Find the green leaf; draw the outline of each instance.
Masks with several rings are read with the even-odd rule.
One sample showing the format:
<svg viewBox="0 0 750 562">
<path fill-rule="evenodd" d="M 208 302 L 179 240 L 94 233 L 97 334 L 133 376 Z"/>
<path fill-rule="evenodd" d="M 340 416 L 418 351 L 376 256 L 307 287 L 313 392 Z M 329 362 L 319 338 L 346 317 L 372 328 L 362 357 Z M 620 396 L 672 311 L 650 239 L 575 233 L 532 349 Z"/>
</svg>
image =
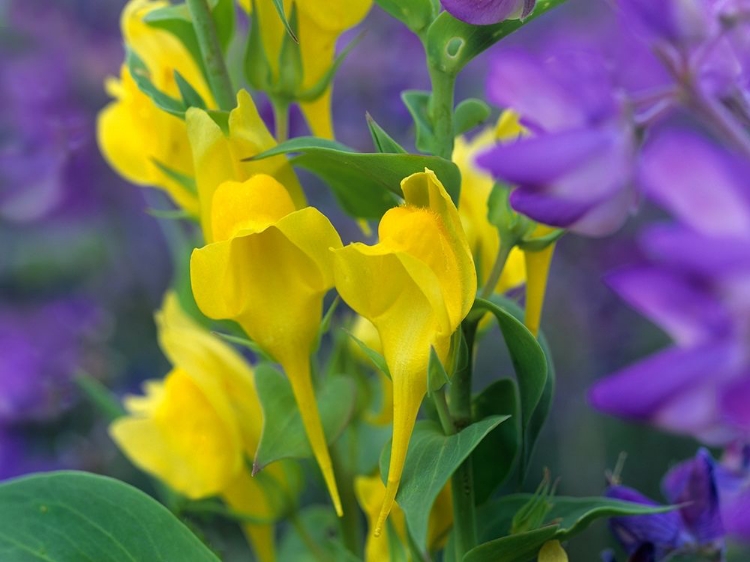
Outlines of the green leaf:
<svg viewBox="0 0 750 562">
<path fill-rule="evenodd" d="M 468 552 L 463 558 L 463 562 L 528 562 L 534 559 L 542 545 L 555 537 L 558 530 L 556 526 L 549 526 L 527 532 L 503 537 L 478 546 Z"/>
<path fill-rule="evenodd" d="M 454 134 L 457 136 L 462 134 L 485 122 L 491 116 L 491 109 L 489 105 L 480 99 L 470 98 L 459 103 L 455 110 L 454 121 Z"/>
<path fill-rule="evenodd" d="M 391 377 L 387 364 L 382 354 L 374 350 L 355 336 L 349 330 L 343 330 L 358 346 L 365 354 L 375 367 L 390 379 Z"/>
<path fill-rule="evenodd" d="M 524 451 L 525 456 L 524 462 L 527 467 L 536 442 L 549 414 L 554 399 L 556 380 L 554 365 L 551 352 L 545 336 L 541 331 L 537 338 L 545 356 L 547 365 L 547 376 L 543 391 L 538 403 L 528 423 L 526 437 L 528 445 Z M 524 311 L 513 301 L 504 296 L 495 294 L 491 297 L 491 301 L 512 314 L 519 322 L 523 321 Z"/>
<path fill-rule="evenodd" d="M 184 78 L 177 70 L 174 70 L 174 76 L 184 104 L 185 108 L 193 107 L 197 107 L 204 110 L 208 108 L 200 95 Z"/>
<path fill-rule="evenodd" d="M 399 144 L 383 129 L 378 125 L 369 113 L 366 113 L 366 119 L 373 141 L 373 143 L 378 152 L 383 153 L 406 153 L 406 150 Z"/>
<path fill-rule="evenodd" d="M 428 392 L 432 393 L 437 391 L 450 382 L 450 379 L 445 369 L 445 368 L 433 347 L 430 348 L 430 356 L 428 366 Z"/>
<path fill-rule="evenodd" d="M 305 508 L 292 518 L 292 524 L 282 539 L 278 548 L 277 559 L 281 561 L 310 562 L 361 562 L 358 558 L 344 548 L 342 544 L 340 525 L 336 516 L 328 506 L 313 505 Z"/>
<path fill-rule="evenodd" d="M 499 379 L 486 388 L 472 401 L 472 419 L 482 419 L 495 415 L 509 415 L 510 419 L 496 428 L 480 443 L 472 454 L 472 463 L 476 505 L 480 505 L 487 501 L 495 490 L 508 478 L 515 464 L 516 459 L 521 449 L 521 434 L 518 392 L 515 381 L 511 379 Z"/>
<path fill-rule="evenodd" d="M 557 496 L 548 499 L 552 506 L 545 519 L 545 525 L 554 525 L 558 528 L 553 539 L 566 540 L 582 532 L 598 519 L 619 516 L 647 515 L 667 512 L 677 508 L 673 506 L 652 506 L 599 497 L 590 497 L 578 498 Z M 480 523 L 479 534 L 480 541 L 494 537 L 502 537 L 509 534 L 513 516 L 533 498 L 532 494 L 515 494 L 487 503 L 478 510 L 477 519 Z"/>
<path fill-rule="evenodd" d="M 427 33 L 426 50 L 431 63 L 445 72 L 455 75 L 463 69 L 465 65 L 478 55 L 499 41 L 517 30 L 524 25 L 565 2 L 565 0 L 540 0 L 532 14 L 524 20 L 508 20 L 494 25 L 482 26 L 476 26 L 460 21 L 445 11 L 441 13 L 430 26 Z"/>
<path fill-rule="evenodd" d="M 248 349 L 266 361 L 273 362 L 274 358 L 272 357 L 255 342 L 246 337 L 214 331 L 214 334 L 231 343 Z"/>
<path fill-rule="evenodd" d="M 189 192 L 197 195 L 197 188 L 194 177 L 189 176 L 181 173 L 164 164 L 155 158 L 151 158 L 152 163 L 171 179 L 179 184 Z"/>
<path fill-rule="evenodd" d="M 428 26 L 433 20 L 437 14 L 439 7 L 436 3 L 431 0 L 376 0 L 377 4 L 385 11 L 393 17 L 401 21 L 411 30 L 416 33 L 420 32 Z"/>
<path fill-rule="evenodd" d="M 493 429 L 506 420 L 509 416 L 494 416 L 472 424 L 455 435 L 446 436 L 438 423 L 426 420 L 418 421 L 411 437 L 403 474 L 396 500 L 404 512 L 409 529 L 418 547 L 422 550 L 426 550 L 429 515 L 435 500 L 451 476 L 477 446 Z M 381 475 L 386 483 L 391 448 L 387 446 L 384 450 L 380 460 Z"/>
<path fill-rule="evenodd" d="M 401 96 L 402 100 L 413 119 L 415 126 L 415 146 L 420 151 L 429 153 L 434 152 L 435 144 L 434 133 L 428 111 L 430 96 L 430 92 L 415 90 L 407 90 L 402 92 Z"/>
<path fill-rule="evenodd" d="M 290 384 L 287 378 L 274 368 L 267 364 L 259 364 L 255 370 L 256 386 L 264 414 L 264 422 L 260 442 L 254 460 L 253 471 L 257 472 L 272 462 L 285 458 L 307 458 L 313 455 Z M 356 388 L 354 382 L 344 375 L 332 375 L 326 379 L 323 386 L 317 391 L 318 407 L 325 434 L 329 443 L 335 441 L 344 429 L 353 413 L 356 399 Z"/>
<path fill-rule="evenodd" d="M 293 28 L 289 21 L 287 20 L 284 8 L 283 0 L 273 0 L 274 6 L 288 34 L 294 42 L 299 43 L 295 30 L 296 26 Z M 253 12 L 253 18 L 258 13 L 256 9 Z"/>
<path fill-rule="evenodd" d="M 212 16 L 216 26 L 217 34 L 222 51 L 226 54 L 231 42 L 235 29 L 235 7 L 234 0 L 210 0 L 209 2 L 212 12 Z"/>
<path fill-rule="evenodd" d="M 345 211 L 354 217 L 370 219 L 378 219 L 389 209 L 397 204 L 402 194 L 399 183 L 412 173 L 423 172 L 426 167 L 434 171 L 456 204 L 459 198 L 461 177 L 457 165 L 447 160 L 433 156 L 407 154 L 359 153 L 337 142 L 313 137 L 299 137 L 283 143 L 250 159 L 257 160 L 281 154 L 300 153 L 291 161 L 295 165 L 307 169 L 328 183 L 337 199 Z"/>
<path fill-rule="evenodd" d="M 250 26 L 247 43 L 244 54 L 243 63 L 243 69 L 246 80 L 251 87 L 257 90 L 266 91 L 269 89 L 272 78 L 272 73 L 266 52 L 262 40 L 260 22 L 257 16 L 258 12 L 255 4 L 255 0 L 251 0 L 252 12 L 255 15 L 251 17 Z"/>
<path fill-rule="evenodd" d="M 164 507 L 141 491 L 111 478 L 79 472 L 57 472 L 20 478 L 0 485 L 0 558 L 5 561 L 22 562 L 67 562 L 89 560 L 100 562 L 172 562 L 176 560 L 187 562 L 219 562 L 218 558 L 176 518 Z"/>
<path fill-rule="evenodd" d="M 286 96 L 291 97 L 298 91 L 302 83 L 304 70 L 303 69 L 302 59 L 299 40 L 298 42 L 296 34 L 298 27 L 298 21 L 297 4 L 292 2 L 291 14 L 289 22 L 282 18 L 289 32 L 283 36 L 280 50 L 278 67 L 279 71 L 278 85 L 276 84 L 276 90 Z M 283 6 L 279 0 L 275 0 L 276 7 L 283 15 Z"/>
<path fill-rule="evenodd" d="M 158 107 L 167 112 L 183 119 L 186 108 L 183 102 L 175 99 L 157 89 L 151 81 L 149 70 L 141 58 L 131 49 L 126 48 L 126 64 L 131 74 L 139 89 L 150 98 Z"/>
<path fill-rule="evenodd" d="M 528 428 L 534 413 L 544 393 L 547 382 L 547 359 L 538 341 L 520 321 L 510 313 L 492 302 L 482 299 L 476 299 L 474 306 L 474 310 L 483 310 L 492 313 L 496 318 L 505 341 L 515 370 L 520 394 L 523 459 L 522 474 L 525 472 L 526 460 L 530 455 L 529 451 L 534 447 L 530 439 Z"/>
<path fill-rule="evenodd" d="M 122 405 L 112 392 L 97 379 L 87 373 L 82 373 L 76 374 L 75 383 L 89 401 L 107 421 L 111 422 L 125 415 L 125 411 Z"/>
</svg>

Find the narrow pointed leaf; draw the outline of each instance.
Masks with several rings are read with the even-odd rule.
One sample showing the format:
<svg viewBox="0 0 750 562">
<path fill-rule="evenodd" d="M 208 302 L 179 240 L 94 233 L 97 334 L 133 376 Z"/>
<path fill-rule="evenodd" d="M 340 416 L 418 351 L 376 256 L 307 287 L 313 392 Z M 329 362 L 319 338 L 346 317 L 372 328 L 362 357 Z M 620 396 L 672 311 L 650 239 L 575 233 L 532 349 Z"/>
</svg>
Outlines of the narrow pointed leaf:
<svg viewBox="0 0 750 562">
<path fill-rule="evenodd" d="M 195 107 L 206 110 L 207 108 L 205 102 L 200 95 L 184 78 L 177 70 L 174 70 L 174 76 L 184 104 L 186 108 Z"/>
<path fill-rule="evenodd" d="M 427 168 L 434 171 L 454 201 L 459 201 L 461 175 L 454 163 L 435 156 L 404 154 L 359 153 L 337 142 L 313 137 L 299 137 L 285 142 L 252 158 L 256 160 L 282 154 L 298 153 L 291 163 L 310 171 L 328 183 L 339 202 L 347 213 L 357 218 L 378 219 L 390 208 L 398 204 L 402 195 L 400 185 L 402 180 L 413 173 L 422 172 Z"/>
<path fill-rule="evenodd" d="M 434 348 L 431 348 L 428 369 L 428 392 L 432 393 L 439 390 L 451 381 Z"/>
<path fill-rule="evenodd" d="M 149 71 L 142 59 L 133 50 L 127 49 L 126 56 L 126 64 L 131 74 L 139 89 L 145 94 L 160 108 L 169 113 L 183 119 L 186 108 L 184 103 L 180 100 L 173 98 L 157 89 L 151 80 Z"/>
<path fill-rule="evenodd" d="M 367 123 L 373 140 L 373 143 L 377 151 L 381 153 L 406 153 L 406 150 L 391 137 L 372 117 L 368 112 L 366 116 Z"/>
<path fill-rule="evenodd" d="M 426 550 L 429 514 L 436 498 L 454 472 L 488 434 L 501 423 L 508 419 L 508 416 L 492 416 L 471 425 L 454 435 L 445 436 L 440 425 L 432 421 L 418 421 L 411 438 L 400 487 L 396 499 L 406 516 L 407 523 L 417 545 L 421 550 Z M 390 459 L 390 446 L 386 446 L 380 460 L 380 469 L 385 483 Z"/>
<path fill-rule="evenodd" d="M 256 386 L 263 410 L 264 422 L 261 438 L 254 460 L 254 470 L 260 470 L 272 462 L 285 458 L 305 458 L 312 457 L 312 451 L 288 379 L 270 365 L 262 364 L 256 367 L 255 372 Z M 334 375 L 327 378 L 318 392 L 318 408 L 328 443 L 335 441 L 344 429 L 353 413 L 356 400 L 356 388 L 354 382 L 345 376 Z"/>
<path fill-rule="evenodd" d="M 28 561 L 63 562 L 90 560 L 100 561 L 199 562 L 219 562 L 218 558 L 176 518 L 163 506 L 142 492 L 126 484 L 110 478 L 81 472 L 57 472 L 20 478 L 0 485 L 0 558 L 5 561 L 24 562 Z"/>
<path fill-rule="evenodd" d="M 388 367 L 383 355 L 374 350 L 351 333 L 345 329 L 344 331 L 358 346 L 369 359 L 375 367 L 390 379 L 391 377 Z"/>
</svg>

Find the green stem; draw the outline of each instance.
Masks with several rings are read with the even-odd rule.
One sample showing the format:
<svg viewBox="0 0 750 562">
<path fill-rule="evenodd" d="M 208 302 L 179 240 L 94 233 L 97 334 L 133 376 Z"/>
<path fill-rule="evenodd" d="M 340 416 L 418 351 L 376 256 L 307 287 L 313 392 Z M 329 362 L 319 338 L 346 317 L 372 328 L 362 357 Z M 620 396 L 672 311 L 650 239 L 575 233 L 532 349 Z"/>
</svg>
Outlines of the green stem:
<svg viewBox="0 0 750 562">
<path fill-rule="evenodd" d="M 432 124 L 435 143 L 433 150 L 434 154 L 449 160 L 451 159 L 454 146 L 454 128 L 453 123 L 455 79 L 455 75 L 446 72 L 429 63 L 429 70 L 432 86 L 432 94 L 430 100 L 429 113 Z"/>
<path fill-rule="evenodd" d="M 224 58 L 213 18 L 207 0 L 185 0 L 192 18 L 200 50 L 206 70 L 209 83 L 214 96 L 220 110 L 229 111 L 234 108 L 234 92 Z"/>
<path fill-rule="evenodd" d="M 450 414 L 445 394 L 444 389 L 440 389 L 432 394 L 433 402 L 437 411 L 443 431 L 446 436 L 454 435 L 457 431 L 456 427 Z"/>
<path fill-rule="evenodd" d="M 344 545 L 349 551 L 358 556 L 362 553 L 362 537 L 360 532 L 359 509 L 355 494 L 353 476 L 343 461 L 338 447 L 334 445 L 330 447 L 330 452 L 334 473 L 342 504 L 343 512 L 343 516 L 340 521 Z"/>
<path fill-rule="evenodd" d="M 454 518 L 454 543 L 456 551 L 456 560 L 462 560 L 465 554 L 477 545 L 478 540 L 477 535 L 472 460 L 469 456 L 459 467 L 452 477 L 452 491 Z M 471 406 L 472 388 L 473 353 L 474 343 L 478 322 L 471 320 L 466 320 L 462 326 L 464 336 L 469 352 L 469 356 L 464 367 L 456 372 L 453 378 L 450 391 L 450 413 L 458 431 L 471 424 L 472 418 Z"/>
<path fill-rule="evenodd" d="M 273 100 L 272 103 L 274 115 L 274 119 L 276 138 L 277 142 L 281 143 L 287 140 L 289 133 L 288 129 L 289 119 L 289 104 L 284 101 Z"/>
<path fill-rule="evenodd" d="M 500 279 L 508 258 L 513 247 L 513 244 L 509 244 L 504 241 L 504 237 L 500 236 L 500 244 L 497 256 L 489 277 L 482 290 L 480 296 L 483 299 L 488 299 L 492 294 Z"/>
</svg>

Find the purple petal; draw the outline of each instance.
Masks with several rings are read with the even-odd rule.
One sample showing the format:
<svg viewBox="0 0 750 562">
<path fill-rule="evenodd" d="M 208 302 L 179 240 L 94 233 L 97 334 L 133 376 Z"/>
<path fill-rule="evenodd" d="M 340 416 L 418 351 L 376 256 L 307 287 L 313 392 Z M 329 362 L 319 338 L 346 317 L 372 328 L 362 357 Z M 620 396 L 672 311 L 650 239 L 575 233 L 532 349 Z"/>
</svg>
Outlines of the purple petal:
<svg viewBox="0 0 750 562">
<path fill-rule="evenodd" d="M 705 234 L 716 236 L 738 236 L 750 240 L 750 200 L 745 192 L 747 178 L 750 173 L 750 165 L 737 159 L 725 151 L 693 133 L 671 130 L 660 134 L 650 142 L 643 151 L 639 177 L 648 196 L 675 215 L 686 224 Z"/>
<path fill-rule="evenodd" d="M 607 413 L 631 419 L 644 421 L 656 419 L 667 408 L 683 394 L 703 385 L 707 381 L 714 384 L 718 382 L 719 374 L 729 368 L 735 358 L 734 342 L 713 342 L 687 349 L 671 348 L 651 356 L 608 377 L 597 382 L 589 391 L 589 401 L 597 409 Z M 690 414 L 670 429 L 693 428 L 694 420 Z M 669 416 L 665 421 L 674 422 Z M 710 375 L 716 378 L 711 380 Z"/>
<path fill-rule="evenodd" d="M 705 449 L 701 449 L 695 458 L 684 462 L 671 469 L 665 476 L 662 482 L 662 489 L 666 498 L 673 504 L 682 504 L 679 513 L 685 525 L 699 544 L 707 544 L 723 537 L 724 532 L 719 505 L 719 498 L 714 475 L 714 461 L 710 454 Z"/>
<path fill-rule="evenodd" d="M 727 333 L 730 320 L 728 313 L 719 301 L 703 287 L 694 285 L 689 278 L 659 267 L 640 267 L 615 272 L 608 275 L 606 279 L 607 284 L 622 298 L 642 314 L 648 317 L 668 332 L 678 345 L 686 346 L 698 343 Z"/>
<path fill-rule="evenodd" d="M 721 410 L 727 422 L 736 427 L 747 435 L 750 435 L 750 371 L 743 376 L 723 389 L 720 398 L 719 396 Z"/>
<path fill-rule="evenodd" d="M 727 534 L 744 541 L 750 541 L 750 475 L 745 469 L 730 469 L 722 463 L 715 466 L 715 479 L 717 486 L 720 500 L 722 520 Z"/>
<path fill-rule="evenodd" d="M 637 553 L 642 556 L 647 552 L 658 554 L 659 560 L 666 554 L 680 546 L 681 536 L 680 516 L 675 511 L 657 514 L 610 518 L 609 525 L 611 530 L 628 554 L 633 555 Z M 605 495 L 610 498 L 646 505 L 655 506 L 659 504 L 644 496 L 634 489 L 623 486 L 612 486 L 607 491 Z M 641 558 L 647 560 L 650 558 Z"/>
<path fill-rule="evenodd" d="M 709 35 L 711 18 L 705 0 L 619 0 L 618 4 L 628 20 L 653 40 L 661 40 L 669 42 L 677 46 L 687 46 L 695 44 L 703 40 Z"/>
</svg>

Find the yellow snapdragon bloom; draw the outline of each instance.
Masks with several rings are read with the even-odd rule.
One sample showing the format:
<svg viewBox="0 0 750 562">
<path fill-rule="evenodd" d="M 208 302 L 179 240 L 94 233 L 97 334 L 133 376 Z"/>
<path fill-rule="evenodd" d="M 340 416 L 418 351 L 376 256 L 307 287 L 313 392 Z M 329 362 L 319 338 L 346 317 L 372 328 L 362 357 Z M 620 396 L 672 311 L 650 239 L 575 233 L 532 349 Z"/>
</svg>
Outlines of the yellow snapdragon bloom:
<svg viewBox="0 0 750 562">
<path fill-rule="evenodd" d="M 186 112 L 187 132 L 196 172 L 195 176 L 200 206 L 200 217 L 206 243 L 213 241 L 213 230 L 211 222 L 214 193 L 221 184 L 228 181 L 242 182 L 259 173 L 271 175 L 284 185 L 289 192 L 296 208 L 303 208 L 306 204 L 304 194 L 293 169 L 284 155 L 256 161 L 242 161 L 275 146 L 276 142 L 264 124 L 249 93 L 243 90 L 237 94 L 237 107 L 229 113 L 228 128 L 226 134 L 206 111 L 192 107 Z"/>
<path fill-rule="evenodd" d="M 393 417 L 393 386 L 390 378 L 385 373 L 378 371 L 376 375 L 381 388 L 381 401 L 378 411 L 366 411 L 364 420 L 374 425 L 383 426 L 392 423 Z M 382 346 L 378 332 L 374 325 L 368 319 L 358 315 L 352 328 L 352 335 L 374 351 L 382 355 Z M 369 360 L 358 344 L 352 341 L 350 347 L 354 357 L 363 363 L 370 364 Z"/>
<path fill-rule="evenodd" d="M 336 41 L 343 32 L 361 22 L 370 10 L 373 0 L 294 0 L 297 9 L 298 29 L 303 75 L 301 87 L 302 91 L 308 90 L 320 82 L 332 66 L 335 58 Z M 272 79 L 276 82 L 279 72 L 279 57 L 283 39 L 287 32 L 280 18 L 272 0 L 255 0 L 255 17 L 260 17 L 262 42 L 273 75 Z M 329 86 L 320 97 L 312 101 L 301 102 L 300 106 L 314 135 L 326 138 L 333 138 L 333 128 L 331 116 L 331 87 Z M 285 15 L 290 18 L 293 0 L 283 0 Z M 243 7 L 250 11 L 251 0 L 240 0 Z"/>
<path fill-rule="evenodd" d="M 225 182 L 216 189 L 211 207 L 212 243 L 194 251 L 191 258 L 191 277 L 193 292 L 199 308 L 210 318 L 235 320 L 252 339 L 281 364 L 289 378 L 311 446 L 338 513 L 342 511 L 326 440 L 317 407 L 311 374 L 310 361 L 322 316 L 323 297 L 333 286 L 332 248 L 341 248 L 340 238 L 327 218 L 316 209 L 309 207 L 298 210 L 288 190 L 270 175 L 258 174 L 243 182 Z"/>
<path fill-rule="evenodd" d="M 140 91 L 127 67 L 123 64 L 119 80 L 111 77 L 105 83 L 106 91 L 115 99 L 100 112 L 97 125 L 98 143 L 106 159 L 117 172 L 132 183 L 160 188 L 167 192 L 177 205 L 194 215 L 198 216 L 198 201 L 197 196 L 163 171 L 158 163 L 188 178 L 194 174 L 185 121 L 160 109 L 147 95 Z M 131 0 L 124 8 L 121 19 L 122 33 L 126 46 L 138 55 L 146 66 L 149 78 L 157 89 L 178 100 L 181 96 L 174 76 L 175 69 L 198 92 L 209 107 L 216 106 L 210 91 L 199 67 L 181 42 L 169 32 L 149 26 L 143 19 L 149 12 L 170 5 L 165 0 Z"/>
<path fill-rule="evenodd" d="M 379 225 L 379 243 L 373 246 L 356 243 L 335 251 L 334 271 L 337 289 L 342 298 L 354 311 L 370 320 L 378 330 L 384 354 L 393 381 L 394 429 L 386 493 L 375 530 L 378 535 L 393 504 L 400 483 L 409 442 L 419 408 L 428 388 L 428 366 L 432 347 L 445 365 L 448 361 L 451 337 L 471 308 L 476 292 L 476 275 L 473 260 L 458 212 L 442 184 L 431 170 L 407 177 L 401 184 L 406 204 L 386 212 Z"/>
<path fill-rule="evenodd" d="M 568 556 L 558 540 L 553 540 L 545 543 L 540 550 L 538 557 L 538 562 L 568 562 Z"/>
<path fill-rule="evenodd" d="M 475 261 L 480 286 L 484 285 L 488 279 L 500 247 L 500 238 L 498 230 L 488 219 L 488 202 L 494 183 L 492 176 L 475 165 L 474 160 L 483 151 L 491 147 L 499 140 L 507 140 L 518 137 L 524 130 L 513 113 L 505 111 L 495 126 L 486 128 L 470 141 L 462 136 L 456 137 L 452 158 L 460 170 L 462 179 L 458 211 Z M 510 254 L 498 283 L 492 292 L 503 293 L 524 283 L 526 276 L 523 254 L 518 248 L 514 248 Z"/>
<path fill-rule="evenodd" d="M 407 561 L 414 562 L 408 548 L 408 532 L 404 514 L 398 504 L 394 503 L 390 516 L 390 521 L 395 532 L 395 537 L 389 531 L 381 536 L 374 535 L 381 507 L 386 495 L 386 488 L 379 475 L 356 477 L 354 484 L 356 499 L 367 517 L 368 525 L 368 531 L 365 547 L 365 562 L 387 562 L 391 560 L 389 542 L 396 541 L 403 546 Z M 453 509 L 450 480 L 441 491 L 432 507 L 429 518 L 427 543 L 428 551 L 433 552 L 440 550 L 445 544 L 449 532 L 453 525 Z"/>
<path fill-rule="evenodd" d="M 175 293 L 166 296 L 162 311 L 157 314 L 160 345 L 174 367 L 163 381 L 147 381 L 144 386 L 145 396 L 128 396 L 124 402 L 128 415 L 112 422 L 110 434 L 119 447 L 136 466 L 163 481 L 176 491 L 191 499 L 221 496 L 235 510 L 268 523 L 244 524 L 244 529 L 261 560 L 269 562 L 274 559 L 272 521 L 280 516 L 283 507 L 278 500 L 279 489 L 288 494 L 290 482 L 282 466 L 276 468 L 270 480 L 278 490 L 265 489 L 260 482 L 251 478 L 245 464 L 246 456 L 252 457 L 258 445 L 262 428 L 262 413 L 251 369 L 239 354 L 228 345 L 193 321 L 180 307 Z"/>
</svg>

